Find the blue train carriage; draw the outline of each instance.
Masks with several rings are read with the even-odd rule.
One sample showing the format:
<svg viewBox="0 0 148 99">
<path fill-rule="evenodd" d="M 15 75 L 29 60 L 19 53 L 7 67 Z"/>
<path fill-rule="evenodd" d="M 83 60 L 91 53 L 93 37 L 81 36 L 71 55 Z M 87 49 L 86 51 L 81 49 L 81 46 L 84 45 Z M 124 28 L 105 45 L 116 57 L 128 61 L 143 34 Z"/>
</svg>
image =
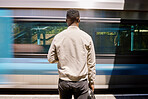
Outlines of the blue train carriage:
<svg viewBox="0 0 148 99">
<path fill-rule="evenodd" d="M 146 28 L 147 24 L 144 25 L 140 23 L 131 23 L 134 21 L 121 20 L 121 23 L 103 23 L 97 22 L 99 23 L 90 22 L 88 23 L 87 21 L 80 23 L 80 28 L 89 33 L 92 37 L 94 41 L 96 53 L 96 70 L 97 74 L 96 79 L 96 88 L 117 88 L 142 87 L 146 87 L 147 81 L 147 54 L 147 33 Z M 17 60 L 21 60 L 18 62 L 24 63 L 21 68 L 22 70 L 14 71 L 20 74 L 26 74 L 31 76 L 39 75 L 42 77 L 48 78 L 49 75 L 52 75 L 48 82 L 52 82 L 52 84 L 57 85 L 58 75 L 56 64 L 49 64 L 46 58 L 46 55 L 49 48 L 51 42 L 54 36 L 61 31 L 67 28 L 66 23 L 62 22 L 24 22 L 16 21 L 14 24 L 19 28 L 23 27 L 22 30 L 27 31 L 24 36 L 19 36 L 19 34 L 15 37 L 14 42 L 14 46 L 15 56 Z M 52 77 L 56 78 L 55 82 L 50 81 Z M 47 83 L 45 78 L 41 84 Z M 141 43 L 137 40 L 142 38 Z M 43 38 L 43 33 L 45 33 L 45 38 Z M 144 81 L 145 85 L 140 81 Z M 38 34 L 41 34 L 39 39 Z M 23 44 L 27 42 L 28 44 Z M 128 23 L 124 22 L 127 21 Z M 20 47 L 23 46 L 24 48 Z"/>
</svg>

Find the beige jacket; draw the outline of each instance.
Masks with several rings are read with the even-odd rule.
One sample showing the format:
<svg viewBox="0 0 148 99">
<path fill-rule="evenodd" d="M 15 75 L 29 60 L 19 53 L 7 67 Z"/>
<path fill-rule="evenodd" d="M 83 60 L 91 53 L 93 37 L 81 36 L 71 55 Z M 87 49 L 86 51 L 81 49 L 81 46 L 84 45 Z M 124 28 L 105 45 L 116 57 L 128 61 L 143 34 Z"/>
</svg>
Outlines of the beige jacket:
<svg viewBox="0 0 148 99">
<path fill-rule="evenodd" d="M 58 62 L 58 66 L 59 78 L 63 80 L 72 81 L 80 81 L 88 78 L 89 79 L 89 83 L 94 84 L 95 77 L 96 73 L 95 68 L 96 61 L 95 56 L 95 52 L 93 42 L 91 36 L 88 35 L 88 34 L 81 30 L 76 26 L 69 26 L 68 29 L 65 30 L 55 36 L 48 52 L 48 60 L 51 64 L 52 63 Z"/>
</svg>

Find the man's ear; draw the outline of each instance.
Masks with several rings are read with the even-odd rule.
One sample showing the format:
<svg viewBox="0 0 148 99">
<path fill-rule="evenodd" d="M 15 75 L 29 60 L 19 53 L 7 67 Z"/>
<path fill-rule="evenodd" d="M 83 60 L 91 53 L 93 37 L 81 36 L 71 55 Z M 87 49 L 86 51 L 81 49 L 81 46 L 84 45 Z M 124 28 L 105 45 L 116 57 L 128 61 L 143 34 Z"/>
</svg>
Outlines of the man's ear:
<svg viewBox="0 0 148 99">
<path fill-rule="evenodd" d="M 80 23 L 80 18 L 78 17 L 76 17 L 77 22 Z"/>
<path fill-rule="evenodd" d="M 80 23 L 80 17 L 78 20 L 78 23 Z"/>
</svg>

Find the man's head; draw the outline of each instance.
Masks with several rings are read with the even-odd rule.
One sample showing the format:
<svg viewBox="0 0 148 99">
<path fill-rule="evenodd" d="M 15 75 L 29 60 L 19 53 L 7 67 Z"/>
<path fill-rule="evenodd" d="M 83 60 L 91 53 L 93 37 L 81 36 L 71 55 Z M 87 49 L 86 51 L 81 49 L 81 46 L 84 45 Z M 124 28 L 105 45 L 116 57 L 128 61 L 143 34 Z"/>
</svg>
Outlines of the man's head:
<svg viewBox="0 0 148 99">
<path fill-rule="evenodd" d="M 67 11 L 66 20 L 66 21 L 68 25 L 69 26 L 74 23 L 76 23 L 76 24 L 80 22 L 80 18 L 79 11 L 75 9 L 71 9 Z"/>
</svg>

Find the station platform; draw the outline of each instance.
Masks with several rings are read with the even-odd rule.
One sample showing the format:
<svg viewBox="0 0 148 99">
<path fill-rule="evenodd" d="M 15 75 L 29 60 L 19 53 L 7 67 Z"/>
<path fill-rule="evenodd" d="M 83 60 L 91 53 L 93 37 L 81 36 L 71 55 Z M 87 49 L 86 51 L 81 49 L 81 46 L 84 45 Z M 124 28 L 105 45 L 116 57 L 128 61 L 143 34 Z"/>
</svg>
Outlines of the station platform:
<svg viewBox="0 0 148 99">
<path fill-rule="evenodd" d="M 96 94 L 95 97 L 96 95 L 96 99 L 148 99 L 148 94 Z M 0 99 L 59 99 L 59 95 L 0 95 Z M 72 99 L 74 99 L 73 97 Z"/>
</svg>

